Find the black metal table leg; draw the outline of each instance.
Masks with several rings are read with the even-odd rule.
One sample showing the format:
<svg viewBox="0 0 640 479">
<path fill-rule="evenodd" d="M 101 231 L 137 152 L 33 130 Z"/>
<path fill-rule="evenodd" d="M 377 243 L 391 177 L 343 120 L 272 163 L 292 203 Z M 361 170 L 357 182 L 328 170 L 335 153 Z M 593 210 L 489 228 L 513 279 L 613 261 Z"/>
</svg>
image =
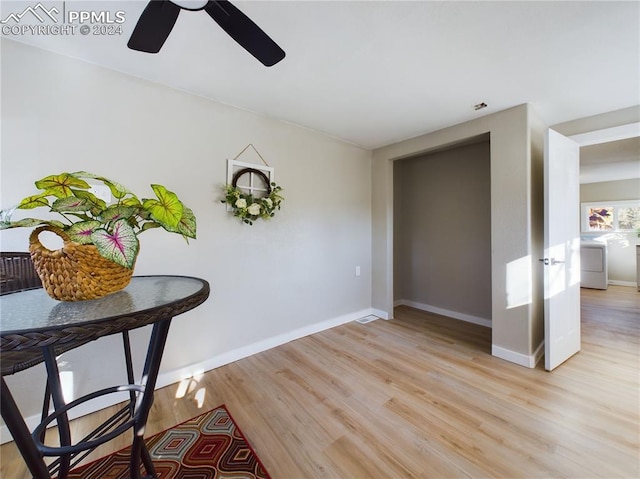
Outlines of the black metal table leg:
<svg viewBox="0 0 640 479">
<path fill-rule="evenodd" d="M 146 446 L 143 441 L 141 449 L 141 457 L 143 465 L 144 465 L 147 476 L 147 478 L 156 478 L 157 476 L 150 454 Z"/>
<path fill-rule="evenodd" d="M 43 354 L 47 371 L 47 379 L 53 404 L 56 410 L 63 408 L 65 405 L 56 357 L 52 346 L 43 348 Z M 58 431 L 60 442 L 62 447 L 71 445 L 71 435 L 67 413 L 65 412 L 57 418 Z M 57 479 L 66 479 L 70 469 L 71 454 L 60 455 L 60 464 L 58 472 Z"/>
<path fill-rule="evenodd" d="M 45 385 L 45 390 L 41 415 L 41 423 L 48 416 L 49 412 L 50 403 L 51 397 L 49 382 L 50 381 L 46 380 Z M 46 438 L 46 428 L 42 433 L 40 437 L 40 441 L 44 443 Z"/>
<path fill-rule="evenodd" d="M 144 443 L 144 436 L 145 428 L 148 416 L 153 400 L 154 391 L 160 367 L 161 360 L 171 321 L 171 317 L 160 321 L 154 324 L 150 340 L 142 376 L 142 383 L 144 386 L 144 391 L 138 398 L 134 420 L 134 437 L 131 452 L 131 479 L 140 479 L 140 461 L 149 453 L 143 454 L 143 449 L 147 449 Z M 147 475 L 151 477 L 156 477 L 155 470 L 151 462 L 151 470 L 148 469 L 145 459 L 145 467 Z"/>
<path fill-rule="evenodd" d="M 12 395 L 2 376 L 1 380 L 0 399 L 0 408 L 1 414 L 11 434 L 33 477 L 38 479 L 50 477 L 47 467 L 32 438 L 29 430 L 25 423 Z"/>
<path fill-rule="evenodd" d="M 134 374 L 130 340 L 129 331 L 122 331 L 123 343 L 123 347 L 124 351 L 125 361 L 127 372 L 127 378 L 128 384 L 134 384 L 135 380 L 135 374 Z M 131 416 L 133 416 L 136 396 L 134 391 L 130 391 L 130 396 Z"/>
<path fill-rule="evenodd" d="M 127 373 L 128 384 L 134 384 L 135 380 L 131 351 L 130 339 L 128 331 L 124 331 L 122 334 L 123 338 L 123 343 L 125 358 Z M 155 469 L 150 455 L 144 443 L 141 452 L 141 459 L 147 473 L 155 475 Z M 130 391 L 130 416 L 133 417 L 135 413 L 136 396 L 134 391 Z"/>
</svg>

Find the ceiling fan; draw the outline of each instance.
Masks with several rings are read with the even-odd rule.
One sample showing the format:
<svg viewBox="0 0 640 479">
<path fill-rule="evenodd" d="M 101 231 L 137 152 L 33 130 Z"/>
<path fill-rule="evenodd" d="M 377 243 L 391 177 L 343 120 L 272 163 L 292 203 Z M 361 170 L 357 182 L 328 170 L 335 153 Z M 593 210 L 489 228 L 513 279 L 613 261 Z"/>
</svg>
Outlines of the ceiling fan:
<svg viewBox="0 0 640 479">
<path fill-rule="evenodd" d="M 175 24 L 181 10 L 197 11 L 204 10 L 215 21 L 239 44 L 266 66 L 273 66 L 285 57 L 285 53 L 267 34 L 242 12 L 228 1 L 224 0 L 201 1 L 197 2 L 190 0 L 175 1 L 163 0 L 151 0 L 144 9 L 127 44 L 130 49 L 150 53 L 158 53 L 168 37 Z"/>
</svg>

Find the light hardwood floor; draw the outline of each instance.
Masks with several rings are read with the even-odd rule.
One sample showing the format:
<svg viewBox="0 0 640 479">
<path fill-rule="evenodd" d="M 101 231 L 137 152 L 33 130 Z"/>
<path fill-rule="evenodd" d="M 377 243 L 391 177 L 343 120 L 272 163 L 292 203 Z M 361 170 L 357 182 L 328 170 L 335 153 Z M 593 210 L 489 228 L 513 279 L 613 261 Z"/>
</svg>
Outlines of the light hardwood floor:
<svg viewBox="0 0 640 479">
<path fill-rule="evenodd" d="M 516 478 L 548 477 L 559 478 L 640 478 L 639 379 L 640 293 L 633 288 L 612 286 L 608 291 L 582 290 L 582 351 L 550 374 L 541 367 L 527 369 L 490 356 L 491 332 L 486 328 L 400 306 L 393 321 L 378 320 L 365 325 L 351 323 L 286 344 L 207 373 L 187 384 L 175 385 L 158 390 L 147 430 L 147 437 L 224 402 L 274 479 L 339 478 L 357 479 L 422 477 L 426 478 L 489 477 Z M 16 479 L 29 477 L 12 443 L 1 447 L 1 478 Z M 73 422 L 79 432 L 107 414 L 103 412 Z M 97 452 L 99 456 L 121 447 L 131 438 L 127 437 Z M 201 403 L 196 399 L 202 389 L 205 395 Z"/>
</svg>

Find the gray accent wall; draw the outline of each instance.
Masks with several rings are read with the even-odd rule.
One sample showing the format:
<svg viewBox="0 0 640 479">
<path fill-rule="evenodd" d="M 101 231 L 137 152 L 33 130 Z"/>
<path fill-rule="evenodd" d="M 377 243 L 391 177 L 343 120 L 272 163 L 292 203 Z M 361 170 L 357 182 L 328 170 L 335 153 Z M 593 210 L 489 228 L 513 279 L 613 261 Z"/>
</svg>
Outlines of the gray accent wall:
<svg viewBox="0 0 640 479">
<path fill-rule="evenodd" d="M 417 303 L 433 308 L 442 309 L 491 321 L 491 203 L 490 144 L 486 134 L 482 142 L 448 149 L 400 161 L 394 162 L 394 300 L 408 304 Z"/>
</svg>

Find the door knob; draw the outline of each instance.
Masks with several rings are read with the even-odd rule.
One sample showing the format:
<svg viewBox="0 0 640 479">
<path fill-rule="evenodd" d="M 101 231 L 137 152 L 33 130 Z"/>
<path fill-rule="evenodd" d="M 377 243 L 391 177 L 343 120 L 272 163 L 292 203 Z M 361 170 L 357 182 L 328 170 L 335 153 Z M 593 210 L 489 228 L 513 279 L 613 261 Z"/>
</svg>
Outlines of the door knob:
<svg viewBox="0 0 640 479">
<path fill-rule="evenodd" d="M 541 258 L 537 260 L 544 263 L 544 265 L 552 265 L 561 264 L 565 263 L 565 261 L 557 260 L 554 258 L 548 259 L 550 258 Z"/>
</svg>

